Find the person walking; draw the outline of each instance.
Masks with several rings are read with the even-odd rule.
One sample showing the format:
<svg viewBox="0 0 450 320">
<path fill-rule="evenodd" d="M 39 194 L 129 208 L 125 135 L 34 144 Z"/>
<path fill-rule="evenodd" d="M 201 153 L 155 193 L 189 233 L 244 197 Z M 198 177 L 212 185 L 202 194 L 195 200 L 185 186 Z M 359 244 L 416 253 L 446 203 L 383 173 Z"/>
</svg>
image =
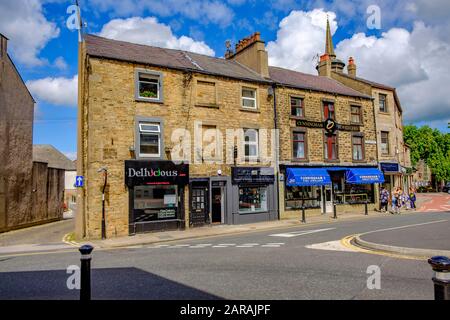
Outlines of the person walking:
<svg viewBox="0 0 450 320">
<path fill-rule="evenodd" d="M 400 192 L 399 187 L 397 187 L 393 189 L 392 194 L 392 209 L 391 213 L 394 214 L 398 214 L 400 213 L 399 209 L 400 203 Z"/>
<path fill-rule="evenodd" d="M 410 187 L 409 190 L 409 195 L 410 207 L 412 210 L 416 210 L 416 203 L 415 205 L 416 199 L 416 195 L 415 191 L 413 187 Z"/>
<path fill-rule="evenodd" d="M 388 210 L 389 193 L 386 189 L 385 187 L 382 187 L 380 194 L 380 212 L 387 212 Z"/>
</svg>

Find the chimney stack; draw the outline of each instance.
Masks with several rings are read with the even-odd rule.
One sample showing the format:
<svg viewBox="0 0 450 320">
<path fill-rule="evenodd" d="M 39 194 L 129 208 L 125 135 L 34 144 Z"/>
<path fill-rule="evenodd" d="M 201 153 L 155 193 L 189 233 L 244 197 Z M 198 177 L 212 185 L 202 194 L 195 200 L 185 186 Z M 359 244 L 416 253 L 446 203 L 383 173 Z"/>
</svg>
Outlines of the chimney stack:
<svg viewBox="0 0 450 320">
<path fill-rule="evenodd" d="M 321 76 L 325 76 L 331 78 L 331 61 L 330 56 L 326 53 L 321 56 L 320 55 L 320 60 L 316 68 L 317 68 L 320 77 Z"/>
<path fill-rule="evenodd" d="M 7 50 L 7 44 L 8 38 L 7 38 L 3 35 L 0 32 L 0 57 L 2 60 L 5 56 L 6 58 Z"/>
<path fill-rule="evenodd" d="M 256 32 L 250 36 L 240 40 L 235 46 L 235 50 L 234 52 L 228 48 L 225 54 L 225 58 L 228 60 L 234 60 L 242 64 L 255 71 L 264 77 L 269 77 L 268 62 L 268 55 L 265 49 L 265 43 L 261 40 L 259 32 Z"/>
<path fill-rule="evenodd" d="M 348 75 L 354 77 L 356 77 L 356 63 L 355 65 L 353 57 L 350 57 L 348 63 L 347 69 L 348 71 Z"/>
</svg>

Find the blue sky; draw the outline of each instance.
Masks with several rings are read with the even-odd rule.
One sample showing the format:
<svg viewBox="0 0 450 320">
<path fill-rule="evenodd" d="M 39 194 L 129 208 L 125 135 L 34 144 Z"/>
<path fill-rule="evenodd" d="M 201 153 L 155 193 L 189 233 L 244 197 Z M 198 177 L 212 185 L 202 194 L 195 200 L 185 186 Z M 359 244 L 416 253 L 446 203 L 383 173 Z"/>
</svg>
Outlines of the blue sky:
<svg viewBox="0 0 450 320">
<path fill-rule="evenodd" d="M 223 56 L 226 39 L 234 43 L 257 30 L 266 42 L 270 64 L 294 69 L 305 72 L 314 73 L 314 56 L 323 52 L 325 20 L 328 14 L 334 34 L 333 38 L 338 57 L 346 63 L 349 56 L 355 57 L 359 76 L 397 87 L 404 112 L 405 123 L 426 124 L 448 133 L 447 124 L 450 119 L 450 102 L 445 83 L 450 83 L 450 77 L 443 72 L 450 69 L 450 1 L 438 0 L 432 2 L 423 0 L 395 1 L 379 0 L 302 1 L 286 0 L 279 1 L 233 0 L 224 1 L 210 0 L 148 0 L 121 0 L 80 0 L 83 20 L 87 23 L 86 32 L 129 41 L 194 51 L 219 57 Z M 52 0 L 1 0 L 0 5 L 0 32 L 10 38 L 10 53 L 21 74 L 37 102 L 34 130 L 34 144 L 49 143 L 73 158 L 76 151 L 76 88 L 78 35 L 76 31 L 67 29 L 66 22 L 70 15 L 66 9 L 76 1 Z M 374 16 L 373 4 L 379 8 L 381 26 L 371 29 L 367 22 Z"/>
</svg>

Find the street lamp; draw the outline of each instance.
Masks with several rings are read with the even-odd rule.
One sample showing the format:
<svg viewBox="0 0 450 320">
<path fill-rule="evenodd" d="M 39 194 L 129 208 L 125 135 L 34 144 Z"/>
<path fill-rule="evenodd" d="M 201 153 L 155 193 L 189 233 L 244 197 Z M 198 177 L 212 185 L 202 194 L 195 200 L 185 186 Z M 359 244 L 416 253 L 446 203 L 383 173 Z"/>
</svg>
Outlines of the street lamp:
<svg viewBox="0 0 450 320">
<path fill-rule="evenodd" d="M 99 173 L 103 172 L 104 178 L 104 183 L 102 191 L 102 227 L 101 225 L 102 231 L 102 239 L 106 239 L 106 231 L 105 212 L 105 191 L 107 183 L 108 171 L 106 167 L 102 167 L 96 171 Z"/>
</svg>

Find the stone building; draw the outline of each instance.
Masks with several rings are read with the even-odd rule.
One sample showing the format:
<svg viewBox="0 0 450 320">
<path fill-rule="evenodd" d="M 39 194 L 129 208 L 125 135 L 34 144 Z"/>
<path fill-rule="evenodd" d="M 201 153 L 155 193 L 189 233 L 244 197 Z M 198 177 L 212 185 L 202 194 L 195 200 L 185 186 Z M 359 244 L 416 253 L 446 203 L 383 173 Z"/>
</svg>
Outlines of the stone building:
<svg viewBox="0 0 450 320">
<path fill-rule="evenodd" d="M 50 172 L 45 163 L 33 162 L 32 145 L 32 139 L 34 112 L 34 101 L 7 51 L 8 38 L 0 34 L 0 232 L 21 228 L 33 225 L 62 219 L 61 201 L 59 202 L 58 188 L 61 182 L 57 172 Z"/>
<path fill-rule="evenodd" d="M 326 43 L 326 49 L 325 53 L 330 56 L 332 63 L 331 69 L 327 75 L 345 85 L 373 98 L 373 106 L 375 114 L 375 125 L 377 129 L 375 141 L 376 140 L 378 147 L 378 153 L 379 167 L 383 172 L 385 179 L 385 186 L 390 190 L 394 187 L 399 186 L 406 190 L 411 186 L 413 172 L 410 157 L 410 148 L 404 143 L 403 136 L 403 110 L 395 88 L 366 79 L 357 76 L 357 68 L 355 60 L 350 56 L 347 66 L 347 73 L 344 72 L 345 63 L 336 58 L 329 25 L 327 22 Z"/>
<path fill-rule="evenodd" d="M 278 219 L 274 157 L 261 146 L 270 145 L 274 123 L 273 95 L 270 95 L 271 82 L 264 74 L 253 71 L 234 59 L 225 60 L 188 52 L 133 44 L 86 35 L 80 49 L 79 92 L 79 127 L 77 167 L 78 174 L 84 176 L 85 186 L 79 193 L 76 235 L 80 237 L 99 238 L 102 231 L 102 194 L 105 190 L 105 220 L 106 237 L 120 236 L 153 230 L 178 229 L 210 223 L 240 223 Z M 103 175 L 97 171 L 103 167 Z"/>
</svg>

